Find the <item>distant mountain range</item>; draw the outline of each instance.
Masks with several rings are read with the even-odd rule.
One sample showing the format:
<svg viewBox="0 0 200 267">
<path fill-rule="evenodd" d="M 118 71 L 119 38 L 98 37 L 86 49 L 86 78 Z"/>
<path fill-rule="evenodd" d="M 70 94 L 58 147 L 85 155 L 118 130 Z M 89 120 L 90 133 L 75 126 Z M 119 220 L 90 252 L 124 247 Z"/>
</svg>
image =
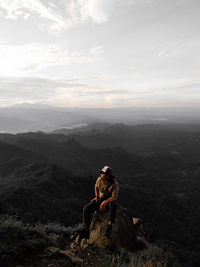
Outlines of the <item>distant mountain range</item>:
<svg viewBox="0 0 200 267">
<path fill-rule="evenodd" d="M 55 130 L 61 128 L 73 128 L 79 125 L 87 125 L 93 123 L 123 123 L 129 125 L 154 123 L 158 124 L 177 123 L 199 123 L 200 121 L 198 114 L 200 110 L 197 108 L 111 108 L 107 109 L 95 108 L 59 108 L 41 104 L 35 104 L 24 103 L 8 107 L 0 108 L 0 132 L 15 133 L 33 131 L 44 131 L 46 132 Z"/>
<path fill-rule="evenodd" d="M 74 125 L 87 122 L 93 122 L 92 118 L 86 115 L 82 115 L 81 113 L 77 112 L 72 112 L 68 110 L 57 109 L 52 107 L 37 105 L 18 105 L 4 108 L 0 108 L 0 132 L 6 132 L 15 133 L 33 131 L 46 131 L 56 129 L 62 127 Z"/>
</svg>

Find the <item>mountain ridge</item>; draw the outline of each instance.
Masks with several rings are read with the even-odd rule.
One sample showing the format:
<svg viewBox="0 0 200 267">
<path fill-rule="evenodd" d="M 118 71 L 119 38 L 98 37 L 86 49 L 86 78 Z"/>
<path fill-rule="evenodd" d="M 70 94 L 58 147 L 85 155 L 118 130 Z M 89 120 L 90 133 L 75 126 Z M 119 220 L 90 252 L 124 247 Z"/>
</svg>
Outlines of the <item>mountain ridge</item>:
<svg viewBox="0 0 200 267">
<path fill-rule="evenodd" d="M 109 149 L 109 143 L 104 142 L 104 146 L 98 149 L 91 145 L 91 149 L 83 145 L 84 138 L 98 144 L 98 136 L 99 132 L 94 135 L 92 141 L 91 134 L 84 133 L 82 140 L 82 135 L 75 133 L 70 135 L 48 134 L 40 132 L 36 133 L 26 133 L 13 135 L 7 134 L 0 134 L 1 147 L 0 164 L 0 173 L 2 173 L 3 183 L 0 189 L 0 212 L 15 214 L 33 222 L 41 221 L 45 224 L 49 221 L 53 223 L 61 222 L 68 226 L 81 221 L 82 213 L 82 206 L 92 198 L 94 193 L 94 184 L 98 175 L 97 170 L 108 164 L 112 165 L 116 178 L 120 184 L 119 202 L 128 207 L 133 217 L 140 217 L 144 220 L 146 230 L 158 241 L 165 240 L 165 244 L 177 244 L 188 255 L 198 252 L 198 245 L 200 238 L 198 227 L 200 220 L 198 189 L 200 185 L 199 180 L 199 163 L 198 159 L 200 134 L 197 130 L 193 133 L 187 129 L 177 136 L 177 131 L 160 130 L 150 126 L 139 127 L 136 146 L 145 152 L 143 156 L 127 152 L 123 147 L 123 143 L 118 142 L 118 148 L 113 141 L 113 147 Z M 118 125 L 116 132 L 117 140 L 124 139 L 128 142 L 127 136 L 135 138 L 130 127 Z M 169 143 L 173 142 L 173 149 L 178 152 L 185 151 L 180 154 L 172 153 Z M 4 172 L 9 169 L 4 163 L 10 160 L 9 173 Z M 115 136 L 115 128 L 113 125 L 110 137 Z M 129 131 L 124 137 L 124 131 Z M 189 145 L 195 141 L 193 147 Z M 110 133 L 110 127 L 107 132 Z M 133 151 L 137 152 L 134 147 Z M 166 149 L 169 145 L 170 149 Z"/>
</svg>

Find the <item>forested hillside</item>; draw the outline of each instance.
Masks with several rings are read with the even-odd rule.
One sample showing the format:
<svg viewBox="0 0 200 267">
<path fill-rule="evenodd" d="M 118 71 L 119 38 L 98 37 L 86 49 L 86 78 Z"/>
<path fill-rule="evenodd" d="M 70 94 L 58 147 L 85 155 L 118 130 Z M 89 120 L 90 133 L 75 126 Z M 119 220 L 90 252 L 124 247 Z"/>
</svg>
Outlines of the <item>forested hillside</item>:
<svg viewBox="0 0 200 267">
<path fill-rule="evenodd" d="M 200 220 L 200 201 L 199 197 L 200 183 L 199 179 L 200 171 L 199 163 L 200 149 L 200 133 L 199 126 L 172 125 L 164 126 L 155 125 L 135 126 L 100 124 L 96 124 L 85 128 L 59 133 L 46 134 L 42 132 L 18 134 L 0 134 L 0 203 L 1 213 L 16 214 L 25 220 L 33 222 L 60 222 L 67 226 L 82 222 L 82 206 L 87 203 L 93 195 L 93 187 L 98 174 L 98 170 L 105 165 L 111 165 L 115 175 L 120 184 L 119 201 L 126 206 L 134 217 L 141 217 L 144 221 L 146 230 L 160 246 L 169 247 L 184 261 L 190 262 L 191 266 L 197 266 L 200 240 L 199 228 Z"/>
</svg>

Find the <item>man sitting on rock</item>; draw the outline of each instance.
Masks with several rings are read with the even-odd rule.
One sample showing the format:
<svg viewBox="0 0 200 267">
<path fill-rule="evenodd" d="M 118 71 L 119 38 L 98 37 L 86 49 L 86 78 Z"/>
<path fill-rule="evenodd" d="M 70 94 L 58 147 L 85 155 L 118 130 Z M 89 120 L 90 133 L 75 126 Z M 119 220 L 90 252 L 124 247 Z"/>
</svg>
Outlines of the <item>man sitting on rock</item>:
<svg viewBox="0 0 200 267">
<path fill-rule="evenodd" d="M 108 166 L 104 166 L 99 172 L 100 172 L 100 176 L 97 180 L 94 187 L 95 191 L 95 198 L 91 200 L 88 204 L 84 206 L 83 211 L 83 223 L 85 227 L 86 235 L 88 238 L 90 232 L 89 230 L 92 218 L 92 214 L 93 214 L 95 210 L 103 211 L 108 208 L 109 209 L 108 224 L 105 234 L 106 237 L 109 237 L 112 231 L 112 223 L 114 222 L 115 218 L 115 212 L 116 208 L 115 201 L 117 200 L 119 189 L 119 184 L 115 179 L 115 178 L 112 174 L 112 168 Z"/>
</svg>

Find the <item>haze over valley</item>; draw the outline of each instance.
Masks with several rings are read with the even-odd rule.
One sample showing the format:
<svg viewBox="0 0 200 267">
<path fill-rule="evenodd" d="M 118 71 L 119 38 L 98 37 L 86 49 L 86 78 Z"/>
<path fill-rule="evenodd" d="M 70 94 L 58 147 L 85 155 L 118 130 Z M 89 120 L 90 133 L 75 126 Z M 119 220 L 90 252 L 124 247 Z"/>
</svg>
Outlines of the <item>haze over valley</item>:
<svg viewBox="0 0 200 267">
<path fill-rule="evenodd" d="M 57 108 L 52 106 L 39 104 L 31 104 L 25 103 L 23 104 L 0 108 L 0 132 L 16 133 L 32 131 L 41 131 L 48 132 L 62 128 L 76 128 L 98 122 L 101 123 L 123 123 L 128 125 L 145 124 L 158 124 L 179 123 L 195 124 L 200 123 L 200 120 L 198 115 L 200 111 L 200 107 L 176 108 L 154 108 L 146 107 L 136 108 L 132 107 L 126 108 L 111 108 L 107 109 L 97 108 Z"/>
</svg>

